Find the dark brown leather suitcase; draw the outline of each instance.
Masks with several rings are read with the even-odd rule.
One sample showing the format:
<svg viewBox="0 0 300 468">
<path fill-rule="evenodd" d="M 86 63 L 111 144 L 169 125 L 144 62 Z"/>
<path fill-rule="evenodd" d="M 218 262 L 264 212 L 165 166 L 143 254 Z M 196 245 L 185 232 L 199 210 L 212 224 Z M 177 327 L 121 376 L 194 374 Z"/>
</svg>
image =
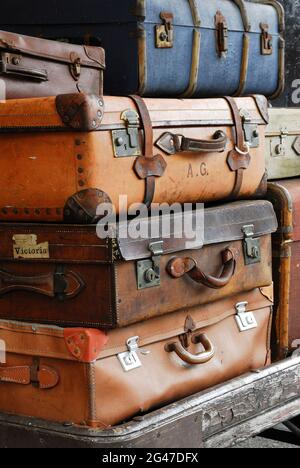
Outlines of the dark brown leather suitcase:
<svg viewBox="0 0 300 468">
<path fill-rule="evenodd" d="M 279 228 L 273 237 L 273 256 L 275 295 L 275 316 L 274 339 L 273 341 L 275 358 L 282 359 L 289 355 L 300 347 L 300 283 L 299 279 L 300 259 L 300 178 L 283 180 L 269 184 L 268 197 L 273 203 L 276 211 L 279 224 Z"/>
<path fill-rule="evenodd" d="M 197 239 L 191 244 L 185 234 L 178 236 L 177 222 L 171 223 L 171 236 L 163 237 L 164 218 L 157 218 L 159 229 L 155 238 L 125 239 L 123 234 L 117 239 L 100 239 L 96 233 L 96 226 L 6 224 L 0 223 L 0 318 L 70 326 L 109 328 L 121 327 L 153 317 L 211 302 L 259 287 L 268 286 L 272 282 L 271 259 L 271 234 L 278 227 L 271 203 L 262 201 L 244 201 L 207 209 L 199 223 Z M 148 229 L 153 220 L 145 220 Z"/>
<path fill-rule="evenodd" d="M 0 31 L 0 99 L 10 99 L 55 96 L 61 94 L 84 92 L 99 95 L 103 95 L 103 72 L 105 68 L 105 51 L 99 47 L 83 46 L 47 40 Z"/>
<path fill-rule="evenodd" d="M 0 364 L 0 412 L 36 417 L 50 421 L 104 428 L 120 423 L 140 414 L 178 400 L 251 371 L 259 369 L 270 363 L 270 328 L 272 320 L 272 286 L 238 294 L 211 304 L 177 312 L 106 333 L 98 330 L 84 329 L 66 329 L 21 323 L 0 321 L 0 340 L 6 343 L 5 363 Z"/>
</svg>

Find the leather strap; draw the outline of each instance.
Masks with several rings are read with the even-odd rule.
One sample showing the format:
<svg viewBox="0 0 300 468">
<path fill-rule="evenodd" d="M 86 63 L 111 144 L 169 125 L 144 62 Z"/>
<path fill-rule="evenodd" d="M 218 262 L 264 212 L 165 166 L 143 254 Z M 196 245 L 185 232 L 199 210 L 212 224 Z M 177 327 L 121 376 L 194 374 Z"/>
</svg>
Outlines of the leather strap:
<svg viewBox="0 0 300 468">
<path fill-rule="evenodd" d="M 0 367 L 0 383 L 12 383 L 22 385 L 27 385 L 34 384 L 38 385 L 40 389 L 49 389 L 53 388 L 58 384 L 59 380 L 59 376 L 57 371 L 53 368 L 46 366 L 37 366 L 33 365 L 32 367 L 28 366 Z"/>
<path fill-rule="evenodd" d="M 224 152 L 227 144 L 227 136 L 222 132 L 220 131 L 215 133 L 212 140 L 206 140 L 194 139 L 188 138 L 183 136 L 180 141 L 180 135 L 174 135 L 174 141 L 176 152 L 213 152 L 211 153 L 219 152 Z"/>
<path fill-rule="evenodd" d="M 130 97 L 134 102 L 139 112 L 144 133 L 144 143 L 143 156 L 138 157 L 135 162 L 135 172 L 141 179 L 145 179 L 146 185 L 144 201 L 147 207 L 150 207 L 153 201 L 155 192 L 155 177 L 161 177 L 164 173 L 167 165 L 162 155 L 153 155 L 153 131 L 151 118 L 144 100 L 140 96 L 132 95 Z"/>
<path fill-rule="evenodd" d="M 227 161 L 230 170 L 236 172 L 236 178 L 235 182 L 234 187 L 229 197 L 230 200 L 238 198 L 241 190 L 243 179 L 243 171 L 248 168 L 250 163 L 251 157 L 249 153 L 249 148 L 247 148 L 245 144 L 244 133 L 242 118 L 240 114 L 239 109 L 233 97 L 224 97 L 228 103 L 231 110 L 232 115 L 235 127 L 235 148 L 229 153 Z"/>
</svg>

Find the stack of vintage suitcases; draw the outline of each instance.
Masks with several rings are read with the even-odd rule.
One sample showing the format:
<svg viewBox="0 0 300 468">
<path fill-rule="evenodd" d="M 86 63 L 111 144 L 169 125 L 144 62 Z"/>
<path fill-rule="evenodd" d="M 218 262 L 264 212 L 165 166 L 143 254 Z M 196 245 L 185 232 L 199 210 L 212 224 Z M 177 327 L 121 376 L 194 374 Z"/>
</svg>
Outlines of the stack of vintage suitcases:
<svg viewBox="0 0 300 468">
<path fill-rule="evenodd" d="M 3 21 L 14 30 L 49 39 L 0 31 L 0 73 L 2 98 L 0 105 L 0 338 L 3 350 L 0 368 L 0 411 L 64 423 L 106 428 L 264 366 L 291 355 L 300 337 L 299 301 L 300 229 L 300 114 L 299 110 L 269 108 L 267 98 L 276 99 L 284 90 L 284 14 L 282 6 L 274 0 L 144 0 L 86 1 L 84 20 L 80 8 L 73 4 L 68 21 L 64 3 L 54 0 L 43 3 L 39 12 L 35 2 L 19 2 L 21 11 L 6 4 Z M 204 232 L 192 245 L 184 235 L 178 237 L 175 215 L 171 215 L 170 236 L 163 236 L 164 215 L 156 217 L 156 235 L 149 228 L 154 219 L 143 219 L 149 235 L 138 239 L 96 234 L 103 204 L 118 207 L 119 195 L 127 195 L 128 205 L 144 203 L 149 209 L 153 203 L 205 203 L 204 216 L 199 226 L 196 211 L 192 214 L 194 225 Z M 267 196 L 267 169 L 270 179 L 293 178 L 270 183 Z M 275 284 L 275 310 L 273 295 L 273 280 Z"/>
</svg>

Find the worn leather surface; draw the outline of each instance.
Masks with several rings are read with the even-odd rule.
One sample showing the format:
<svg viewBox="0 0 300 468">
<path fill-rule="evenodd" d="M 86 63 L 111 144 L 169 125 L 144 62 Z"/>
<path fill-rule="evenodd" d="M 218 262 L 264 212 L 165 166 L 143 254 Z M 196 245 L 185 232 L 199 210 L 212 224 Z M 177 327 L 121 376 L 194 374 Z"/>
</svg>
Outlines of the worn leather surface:
<svg viewBox="0 0 300 468">
<path fill-rule="evenodd" d="M 107 70 L 106 89 L 109 94 L 131 94 L 137 92 L 139 84 L 138 62 L 139 58 L 137 35 L 144 35 L 146 39 L 147 80 L 144 95 L 167 96 L 175 96 L 182 95 L 188 87 L 192 60 L 193 36 L 194 30 L 201 32 L 200 62 L 199 75 L 197 82 L 196 96 L 232 95 L 238 89 L 242 59 L 243 35 L 245 30 L 240 11 L 232 0 L 195 1 L 201 23 L 195 25 L 188 1 L 154 0 L 136 3 L 131 0 L 119 0 L 115 5 L 106 0 L 99 1 L 87 0 L 83 20 L 80 1 L 67 2 L 68 8 L 62 8 L 59 0 L 50 0 L 47 6 L 37 6 L 33 0 L 28 0 L 27 11 L 19 12 L 9 4 L 3 6 L 2 19 L 3 27 L 20 32 L 26 32 L 51 38 L 65 37 L 74 38 L 80 41 L 101 41 L 107 52 Z M 258 92 L 269 95 L 276 90 L 278 78 L 278 17 L 275 9 L 271 5 L 244 1 L 251 26 L 249 34 L 250 46 L 249 68 L 245 90 L 245 94 Z M 163 24 L 160 17 L 161 12 L 173 13 L 174 19 L 174 47 L 170 49 L 156 49 L 154 37 L 155 25 Z M 216 50 L 215 15 L 219 9 L 225 18 L 229 31 L 228 37 L 229 49 L 226 57 L 219 57 Z M 260 52 L 260 23 L 268 23 L 273 39 L 274 54 L 270 56 L 262 56 Z M 293 59 L 294 41 L 292 36 L 297 37 L 297 27 L 292 23 L 289 32 L 289 54 Z M 298 2 L 292 0 L 288 2 L 288 21 L 297 15 Z M 145 22 L 137 26 L 137 22 L 145 17 Z M 21 0 L 15 0 L 16 4 L 22 6 Z M 293 73 L 294 80 L 300 74 Z M 112 34 L 115 40 L 111 40 Z"/>
<path fill-rule="evenodd" d="M 53 323 L 68 326 L 81 326 L 110 328 L 122 326 L 155 316 L 229 297 L 237 293 L 268 285 L 272 282 L 271 265 L 271 234 L 277 227 L 274 211 L 267 201 L 240 202 L 207 209 L 204 215 L 204 239 L 200 234 L 199 243 L 191 246 L 181 239 L 160 237 L 153 239 L 125 242 L 120 239 L 120 253 L 114 252 L 110 243 L 97 237 L 96 226 L 82 226 L 38 224 L 0 224 L 0 281 L 2 272 L 3 279 L 0 283 L 0 318 L 32 321 L 38 323 Z M 193 281 L 188 275 L 175 279 L 168 272 L 169 262 L 175 258 L 191 258 L 206 275 L 220 276 L 223 268 L 224 253 L 227 249 L 234 253 L 235 265 L 232 277 L 225 287 L 216 290 Z M 149 247 L 151 242 L 163 240 L 163 254 L 160 261 L 161 286 L 138 291 L 137 274 L 137 261 L 149 260 L 151 254 Z M 14 258 L 14 240 L 20 236 L 36 236 L 38 245 L 49 242 L 49 258 Z M 254 237 L 260 239 L 261 261 L 251 265 L 245 265 L 243 226 L 253 224 Z M 55 278 L 61 280 L 56 287 Z"/>
<path fill-rule="evenodd" d="M 0 60 L 6 62 L 5 54 L 10 54 L 14 61 L 17 57 L 17 66 L 14 66 L 14 70 L 18 73 L 21 69 L 32 70 L 39 70 L 47 73 L 47 81 L 41 81 L 28 77 L 11 74 L 0 73 L 0 77 L 5 83 L 5 99 L 27 98 L 70 93 L 87 92 L 102 95 L 103 91 L 103 71 L 105 67 L 105 54 L 102 48 L 75 45 L 66 43 L 52 41 L 0 31 Z M 75 61 L 80 61 L 80 72 L 78 76 L 74 76 L 72 65 Z"/>
<path fill-rule="evenodd" d="M 0 125 L 2 155 L 9 155 L 9 165 L 5 156 L 0 159 L 0 184 L 9 188 L 0 194 L 0 220 L 49 221 L 62 221 L 65 205 L 70 197 L 84 189 L 97 189 L 107 194 L 118 211 L 119 194 L 128 195 L 128 204 L 143 202 L 145 194 L 145 181 L 139 178 L 134 169 L 136 157 L 114 158 L 111 131 L 125 125 L 120 116 L 126 109 L 135 109 L 134 103 L 129 98 L 106 97 L 104 117 L 99 132 L 72 132 L 68 125 L 63 123 L 56 110 L 55 98 L 47 98 L 17 101 L 11 101 L 1 104 Z M 224 99 L 208 100 L 163 100 L 145 99 L 150 114 L 155 142 L 168 128 L 171 132 L 182 133 L 185 137 L 210 140 L 217 130 L 221 130 L 227 135 L 228 145 L 223 153 L 186 152 L 168 156 L 154 147 L 153 154 L 158 154 L 166 160 L 167 166 L 162 176 L 156 178 L 154 203 L 195 202 L 213 202 L 227 198 L 231 195 L 236 182 L 236 173 L 228 168 L 227 159 L 235 144 L 235 132 L 231 113 L 228 105 Z M 250 165 L 243 172 L 243 181 L 239 193 L 240 198 L 251 198 L 261 184 L 265 169 L 265 156 L 264 121 L 253 98 L 241 98 L 236 100 L 239 109 L 247 109 L 253 122 L 257 122 L 260 141 L 259 147 L 250 150 Z"/>
<path fill-rule="evenodd" d="M 300 248 L 299 249 L 300 236 L 300 182 L 299 178 L 288 180 L 280 180 L 275 183 L 269 184 L 268 198 L 273 202 L 276 211 L 279 224 L 279 228 L 273 237 L 273 273 L 275 285 L 275 305 L 276 319 L 274 324 L 273 337 L 274 354 L 276 358 L 282 359 L 294 351 L 299 344 L 300 332 L 299 297 L 300 297 L 299 282 Z"/>
<path fill-rule="evenodd" d="M 164 405 L 240 375 L 244 373 L 264 366 L 269 363 L 269 334 L 272 302 L 266 296 L 263 290 L 256 289 L 204 307 L 199 307 L 145 322 L 109 333 L 107 345 L 99 354 L 96 361 L 89 363 L 81 363 L 67 350 L 63 329 L 38 326 L 32 329 L 30 325 L 0 321 L 0 339 L 5 339 L 7 346 L 7 363 L 0 365 L 0 369 L 10 366 L 30 366 L 34 357 L 39 357 L 41 365 L 53 367 L 59 375 L 59 382 L 54 388 L 46 390 L 22 384 L 0 382 L 0 411 L 37 417 L 52 421 L 67 422 L 89 425 L 102 428 L 119 423 L 136 415 Z M 205 333 L 211 342 L 215 353 L 213 358 L 205 364 L 191 365 L 186 364 L 172 352 L 168 353 L 164 346 L 173 343 L 179 343 L 179 336 L 185 333 L 185 322 L 190 314 L 194 325 L 193 336 Z M 143 366 L 130 372 L 124 372 L 116 355 L 126 351 L 126 341 L 133 336 L 140 336 L 140 349 L 137 354 Z M 235 305 L 242 301 L 248 301 L 248 310 L 254 313 L 258 327 L 241 333 L 235 320 Z M 194 355 L 203 352 L 202 345 L 190 345 L 188 351 Z"/>
<path fill-rule="evenodd" d="M 300 177 L 300 160 L 298 146 L 296 151 L 295 146 L 296 142 L 300 141 L 300 108 L 271 108 L 269 111 L 270 121 L 266 131 L 266 156 L 268 176 L 269 180 L 275 180 L 296 177 Z"/>
</svg>

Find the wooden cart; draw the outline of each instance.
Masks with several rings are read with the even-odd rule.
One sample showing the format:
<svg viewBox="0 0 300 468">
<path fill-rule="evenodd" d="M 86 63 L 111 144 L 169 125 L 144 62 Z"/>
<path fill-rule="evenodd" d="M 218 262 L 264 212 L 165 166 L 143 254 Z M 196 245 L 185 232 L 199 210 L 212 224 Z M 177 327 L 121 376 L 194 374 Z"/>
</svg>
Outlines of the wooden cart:
<svg viewBox="0 0 300 468">
<path fill-rule="evenodd" d="M 138 417 L 129 423 L 104 431 L 93 430 L 76 426 L 55 424 L 28 418 L 0 414 L 0 447 L 62 448 L 213 448 L 231 447 L 280 423 L 300 415 L 300 356 L 298 355 L 262 370 L 242 377 L 194 396 L 142 417 Z"/>
</svg>

